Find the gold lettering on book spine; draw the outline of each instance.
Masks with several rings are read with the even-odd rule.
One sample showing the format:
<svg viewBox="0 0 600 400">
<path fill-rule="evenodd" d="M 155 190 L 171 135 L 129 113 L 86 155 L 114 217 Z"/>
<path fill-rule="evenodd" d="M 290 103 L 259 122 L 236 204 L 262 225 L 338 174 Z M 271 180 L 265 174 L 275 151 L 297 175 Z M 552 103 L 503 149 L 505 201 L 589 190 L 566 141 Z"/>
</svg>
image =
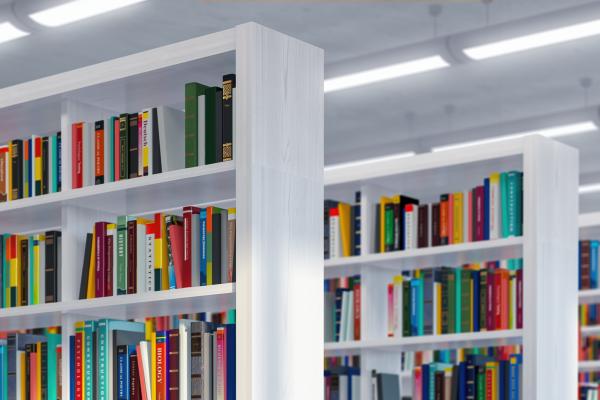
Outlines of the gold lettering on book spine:
<svg viewBox="0 0 600 400">
<path fill-rule="evenodd" d="M 232 80 L 228 80 L 223 82 L 223 100 L 228 100 L 232 98 L 232 88 L 233 84 Z"/>
<path fill-rule="evenodd" d="M 230 161 L 233 159 L 232 148 L 232 144 L 230 143 L 225 143 L 227 144 L 223 144 L 223 161 Z"/>
</svg>

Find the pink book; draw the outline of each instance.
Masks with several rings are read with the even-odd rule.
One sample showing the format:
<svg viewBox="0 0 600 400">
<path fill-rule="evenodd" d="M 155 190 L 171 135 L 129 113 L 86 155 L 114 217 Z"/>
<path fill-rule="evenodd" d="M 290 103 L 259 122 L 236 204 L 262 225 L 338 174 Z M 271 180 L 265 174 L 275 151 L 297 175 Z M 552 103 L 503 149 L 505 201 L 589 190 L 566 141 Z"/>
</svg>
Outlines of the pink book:
<svg viewBox="0 0 600 400">
<path fill-rule="evenodd" d="M 422 376 L 421 369 L 422 368 L 418 367 L 414 369 L 413 378 L 414 383 L 413 388 L 413 400 L 423 400 L 422 397 Z"/>
<path fill-rule="evenodd" d="M 468 200 L 468 209 L 466 218 L 468 218 L 468 240 L 469 242 L 473 242 L 473 212 L 472 214 L 473 206 L 473 191 L 468 191 L 467 202 Z"/>
<path fill-rule="evenodd" d="M 523 329 L 523 270 L 522 268 L 516 271 L 516 298 L 517 296 L 516 305 L 517 312 L 516 321 L 517 329 Z"/>
<path fill-rule="evenodd" d="M 225 389 L 226 365 L 225 342 L 225 328 L 221 327 L 216 330 L 217 354 L 217 366 L 216 371 L 217 375 L 216 394 L 216 400 L 225 400 Z"/>
<path fill-rule="evenodd" d="M 149 400 L 149 397 L 146 388 L 147 388 L 145 380 L 145 376 L 143 366 L 142 355 L 141 348 L 139 344 L 136 345 L 137 359 L 138 369 L 139 373 L 140 385 L 140 391 L 142 399 L 143 400 Z"/>
<path fill-rule="evenodd" d="M 454 194 L 450 193 L 448 196 L 449 199 L 448 204 L 448 244 L 453 244 L 454 242 Z"/>
<path fill-rule="evenodd" d="M 387 336 L 390 337 L 394 337 L 394 287 L 393 283 L 389 283 L 387 287 L 388 297 L 387 295 L 388 301 L 388 311 Z"/>
<path fill-rule="evenodd" d="M 143 130 L 142 126 L 143 122 L 143 115 L 140 111 L 140 113 L 138 113 L 138 172 L 137 176 L 144 176 L 143 167 Z"/>
<path fill-rule="evenodd" d="M 478 186 L 475 190 L 475 209 L 476 213 L 475 218 L 475 226 L 476 230 L 474 233 L 474 237 L 475 241 L 480 241 L 484 240 L 484 186 Z"/>
<path fill-rule="evenodd" d="M 30 389 L 29 387 L 30 395 L 30 399 L 38 399 L 37 386 L 37 381 L 38 377 L 37 372 L 37 352 L 31 352 L 29 356 L 30 358 L 30 368 L 29 373 Z"/>
<path fill-rule="evenodd" d="M 175 271 L 176 281 L 176 287 L 180 288 L 191 287 L 191 269 L 188 271 L 184 262 L 184 226 L 173 224 L 169 226 L 169 237 L 171 244 L 171 248 Z"/>
</svg>

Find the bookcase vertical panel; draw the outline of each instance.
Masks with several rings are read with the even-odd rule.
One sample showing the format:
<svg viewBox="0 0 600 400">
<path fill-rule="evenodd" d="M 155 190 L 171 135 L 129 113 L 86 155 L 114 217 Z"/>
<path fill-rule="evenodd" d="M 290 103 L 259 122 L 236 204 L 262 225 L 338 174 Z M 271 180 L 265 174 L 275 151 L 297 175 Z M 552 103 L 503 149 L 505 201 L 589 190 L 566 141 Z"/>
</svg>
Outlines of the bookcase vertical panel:
<svg viewBox="0 0 600 400">
<path fill-rule="evenodd" d="M 524 147 L 524 273 L 524 332 L 523 337 L 524 353 L 523 380 L 524 386 L 523 399 L 534 400 L 560 400 L 572 398 L 577 393 L 578 315 L 577 285 L 578 195 L 578 154 L 576 150 L 559 143 L 538 136 L 525 139 Z"/>
<path fill-rule="evenodd" d="M 319 49 L 250 22 L 236 28 L 236 58 L 238 106 L 236 112 L 238 134 L 236 151 L 237 245 L 237 400 L 292 400 L 319 399 L 323 394 L 323 267 L 322 214 L 323 192 L 323 52 Z"/>
</svg>

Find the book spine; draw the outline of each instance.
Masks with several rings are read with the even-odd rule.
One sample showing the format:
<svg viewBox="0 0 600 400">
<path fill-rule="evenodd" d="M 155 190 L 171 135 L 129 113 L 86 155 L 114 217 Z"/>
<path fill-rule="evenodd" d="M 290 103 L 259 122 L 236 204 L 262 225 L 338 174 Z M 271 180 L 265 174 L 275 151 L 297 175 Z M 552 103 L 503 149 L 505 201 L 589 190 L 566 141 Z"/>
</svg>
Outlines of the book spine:
<svg viewBox="0 0 600 400">
<path fill-rule="evenodd" d="M 154 279 L 154 241 L 155 241 L 153 228 L 155 224 L 146 224 L 146 258 L 145 281 L 145 292 L 151 292 L 155 290 Z"/>
<path fill-rule="evenodd" d="M 417 240 L 418 248 L 424 248 L 429 246 L 429 215 L 428 211 L 429 205 L 425 205 L 418 206 L 418 238 Z"/>
<path fill-rule="evenodd" d="M 45 302 L 48 303 L 57 302 L 60 296 L 58 292 L 58 276 L 59 274 L 58 269 L 62 267 L 58 263 L 58 237 L 61 232 L 53 231 L 45 233 L 45 272 Z"/>
<path fill-rule="evenodd" d="M 114 172 L 113 177 L 114 175 L 114 181 L 120 180 L 120 176 L 121 172 L 120 173 L 121 159 L 120 155 L 121 147 L 120 138 L 121 122 L 120 117 L 113 117 L 114 119 L 113 124 L 114 122 L 113 129 L 114 142 L 113 153 L 114 158 L 113 160 Z"/>
<path fill-rule="evenodd" d="M 484 179 L 483 192 L 483 240 L 489 240 L 490 236 L 490 222 L 491 218 L 490 207 L 490 181 L 489 177 Z"/>
<path fill-rule="evenodd" d="M 439 232 L 440 238 L 440 245 L 445 245 L 449 244 L 449 219 L 450 221 L 449 212 L 449 194 L 444 194 L 440 196 L 440 207 L 439 226 L 440 234 Z"/>
<path fill-rule="evenodd" d="M 23 238 L 19 240 L 20 244 L 20 258 L 21 288 L 20 305 L 25 306 L 29 304 L 29 252 L 28 248 L 29 244 L 27 238 Z"/>
<path fill-rule="evenodd" d="M 353 340 L 360 340 L 361 336 L 361 328 L 360 330 L 361 322 L 361 286 L 360 275 L 354 277 L 353 282 L 354 280 L 352 291 L 353 289 L 353 309 L 354 335 Z"/>
<path fill-rule="evenodd" d="M 84 392 L 83 394 L 84 388 L 83 383 L 84 375 L 84 362 L 85 362 L 83 350 L 84 346 L 83 339 L 84 341 L 84 331 L 83 322 L 78 325 L 80 326 L 76 325 L 75 342 L 75 396 L 75 400 L 83 400 Z"/>
<path fill-rule="evenodd" d="M 8 201 L 8 155 L 9 149 L 8 151 L 8 146 L 0 146 L 0 202 L 4 202 Z"/>
<path fill-rule="evenodd" d="M 207 285 L 207 255 L 208 251 L 207 234 L 207 210 L 203 208 L 200 212 L 200 284 L 203 286 Z"/>
<path fill-rule="evenodd" d="M 227 256 L 227 268 L 228 282 L 236 282 L 236 209 L 231 207 L 228 211 L 227 246 L 228 253 Z M 360 253 L 360 246 L 358 250 L 358 256 Z"/>
<path fill-rule="evenodd" d="M 230 74 L 223 76 L 222 106 L 223 112 L 223 125 L 222 129 L 223 133 L 222 146 L 222 161 L 228 161 L 233 160 L 233 121 L 234 117 L 233 100 L 234 89 L 236 85 L 236 78 L 235 74 Z"/>
<path fill-rule="evenodd" d="M 168 331 L 168 379 L 169 383 L 168 388 L 168 396 L 170 400 L 174 400 L 179 399 L 179 331 L 175 329 Z"/>
<path fill-rule="evenodd" d="M 128 357 L 128 376 L 129 380 L 128 384 L 129 396 L 128 400 L 141 400 L 140 388 L 140 378 L 138 368 L 138 358 L 136 349 L 136 345 L 127 345 Z"/>
<path fill-rule="evenodd" d="M 141 113 L 137 113 L 137 122 L 136 127 L 137 125 L 137 151 L 136 153 L 137 159 L 136 176 L 144 176 L 144 157 L 143 159 L 144 151 L 144 142 L 145 136 L 144 138 L 143 121 L 143 113 L 139 112 Z"/>
<path fill-rule="evenodd" d="M 222 224 L 221 212 L 224 211 L 213 207 L 212 220 L 212 284 L 219 284 L 223 282 L 221 281 L 222 275 L 222 261 L 221 252 L 222 230 L 223 229 Z"/>
<path fill-rule="evenodd" d="M 95 158 L 95 184 L 103 184 L 105 180 L 104 173 L 105 154 L 104 153 L 104 121 L 100 120 L 95 122 L 95 127 L 94 125 L 95 133 L 95 152 L 94 150 Z"/>
<path fill-rule="evenodd" d="M 523 271 L 524 270 L 520 269 L 516 271 L 516 303 L 516 329 L 523 329 Z"/>
<path fill-rule="evenodd" d="M 198 160 L 201 155 L 198 154 L 198 123 L 198 109 L 199 85 L 196 83 L 187 83 L 185 86 L 185 166 L 186 168 L 199 166 Z"/>
<path fill-rule="evenodd" d="M 440 230 L 440 203 L 435 203 L 431 205 L 432 212 L 431 221 L 431 246 L 437 246 L 441 245 Z"/>
<path fill-rule="evenodd" d="M 11 199 L 23 199 L 23 140 L 13 140 L 11 143 L 12 169 L 12 195 Z"/>
<path fill-rule="evenodd" d="M 113 283 L 114 265 L 113 257 L 114 251 L 114 239 L 113 235 L 107 235 L 106 238 L 105 264 L 106 265 L 105 272 L 105 296 L 113 296 L 114 292 L 114 281 Z"/>
<path fill-rule="evenodd" d="M 129 114 L 121 114 L 119 118 L 119 180 L 128 179 L 129 175 L 129 138 L 130 134 L 129 129 Z"/>
<path fill-rule="evenodd" d="M 495 330 L 495 317 L 494 319 L 495 311 L 494 307 L 495 285 L 495 273 L 493 269 L 488 269 L 487 276 L 486 293 L 487 291 L 486 320 L 486 327 L 488 331 Z"/>
<path fill-rule="evenodd" d="M 122 295 L 127 294 L 127 268 L 128 250 L 127 243 L 128 241 L 127 216 L 119 216 L 117 219 L 117 236 L 116 240 L 117 252 L 117 295 Z"/>
<path fill-rule="evenodd" d="M 475 234 L 475 240 L 480 241 L 484 240 L 484 231 L 485 227 L 484 223 L 485 215 L 485 209 L 484 200 L 485 202 L 484 193 L 484 186 L 480 186 L 476 188 L 475 195 L 475 206 L 476 210 L 475 227 L 476 225 Z"/>
<path fill-rule="evenodd" d="M 81 123 L 76 123 L 72 125 L 72 188 L 81 188 L 83 185 L 83 136 L 83 128 Z M 46 157 L 44 157 L 44 152 L 42 149 L 42 159 L 47 159 L 47 138 L 43 138 L 43 147 L 45 142 L 46 153 Z M 42 178 L 42 187 L 44 186 L 43 182 L 45 178 Z M 42 188 L 42 193 L 46 193 L 45 192 Z"/>
<path fill-rule="evenodd" d="M 95 245 L 96 245 L 95 252 L 95 297 L 103 297 L 107 294 L 105 292 L 106 284 L 105 280 L 106 274 L 106 222 L 97 222 L 95 225 L 96 240 Z"/>
<path fill-rule="evenodd" d="M 128 161 L 128 177 L 133 178 L 138 177 L 138 139 L 139 135 L 138 128 L 138 114 L 137 113 L 133 114 L 129 114 L 128 118 L 129 122 Z"/>
<path fill-rule="evenodd" d="M 132 220 L 127 222 L 127 266 L 126 270 L 127 274 L 127 294 L 135 294 L 137 291 L 137 231 L 137 220 Z"/>
<path fill-rule="evenodd" d="M 163 330 L 156 333 L 156 393 L 156 400 L 166 400 L 167 389 L 166 366 L 166 334 Z"/>
</svg>

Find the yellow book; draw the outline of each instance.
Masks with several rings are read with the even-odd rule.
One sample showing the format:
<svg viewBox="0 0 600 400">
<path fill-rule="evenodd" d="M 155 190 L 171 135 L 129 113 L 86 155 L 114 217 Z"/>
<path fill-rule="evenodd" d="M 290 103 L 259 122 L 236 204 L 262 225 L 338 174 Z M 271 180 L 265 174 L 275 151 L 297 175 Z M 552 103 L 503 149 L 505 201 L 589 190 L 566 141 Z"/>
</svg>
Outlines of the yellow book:
<svg viewBox="0 0 600 400">
<path fill-rule="evenodd" d="M 340 232 L 342 247 L 342 256 L 347 257 L 351 256 L 351 239 L 352 235 L 351 226 L 351 207 L 349 204 L 340 202 L 338 205 L 339 214 Z"/>
<path fill-rule="evenodd" d="M 26 386 L 26 377 L 27 373 L 26 368 L 26 352 L 24 351 L 19 351 L 20 365 L 19 367 L 20 371 L 20 380 L 19 384 L 21 389 L 21 400 L 26 400 L 29 387 L 28 389 Z"/>
<path fill-rule="evenodd" d="M 37 359 L 36 366 L 36 381 L 37 385 L 36 393 L 38 394 L 37 398 L 41 400 L 42 388 L 41 389 L 42 377 L 42 373 L 41 369 L 42 365 L 42 356 L 41 358 L 42 352 L 42 343 L 38 342 L 36 346 L 36 355 Z"/>
<path fill-rule="evenodd" d="M 95 284 L 96 278 L 95 273 L 96 267 L 95 269 L 96 255 L 96 238 L 95 225 L 92 234 L 92 246 L 90 260 L 88 279 L 87 294 L 87 299 L 95 298 Z"/>
<path fill-rule="evenodd" d="M 137 144 L 142 147 L 142 158 L 143 176 L 152 174 L 152 171 L 149 171 L 149 142 L 145 142 Z M 150 116 L 150 112 L 146 110 L 142 112 L 142 129 L 148 132 L 148 127 Z M 147 139 L 152 140 L 152 137 Z"/>
<path fill-rule="evenodd" d="M 43 235 L 34 235 L 33 260 L 34 285 L 33 292 L 34 299 L 33 300 L 33 304 L 40 304 L 40 274 L 43 273 L 40 269 L 41 268 L 40 261 L 40 243 L 42 239 Z"/>
<path fill-rule="evenodd" d="M 462 243 L 464 240 L 464 236 L 463 229 L 464 223 L 463 219 L 464 207 L 464 196 L 462 192 L 453 193 L 453 244 Z"/>
<path fill-rule="evenodd" d="M 437 305 L 437 311 L 435 317 L 437 321 L 437 332 L 434 333 L 437 334 L 442 334 L 442 311 L 441 313 L 442 307 L 442 287 L 441 283 L 436 285 L 437 297 L 437 302 L 436 307 Z"/>
<path fill-rule="evenodd" d="M 580 306 L 580 320 L 582 321 L 582 325 L 586 326 L 587 324 L 588 326 L 588 306 L 585 304 L 584 304 Z"/>
<path fill-rule="evenodd" d="M 16 277 L 16 301 L 15 305 L 20 307 L 22 299 L 22 283 L 21 276 L 22 272 L 21 270 L 22 266 L 21 251 L 21 243 L 23 239 L 23 236 L 17 236 L 16 243 L 15 271 Z"/>
<path fill-rule="evenodd" d="M 499 400 L 498 397 L 498 362 L 486 362 L 486 383 L 492 387 L 487 387 L 486 390 L 490 395 L 491 393 L 491 398 L 486 396 L 486 399 L 493 400 Z"/>
<path fill-rule="evenodd" d="M 13 200 L 12 193 L 12 141 L 8 141 L 8 158 L 7 162 L 8 166 L 8 174 L 6 178 L 7 180 L 7 199 L 9 200 Z"/>
<path fill-rule="evenodd" d="M 154 322 L 154 318 L 146 318 L 145 321 L 145 340 L 149 342 L 151 342 L 152 338 L 152 333 L 155 332 Z"/>
<path fill-rule="evenodd" d="M 161 282 L 162 290 L 168 290 L 169 288 L 168 258 L 167 239 L 167 234 L 165 219 L 163 215 L 161 218 L 160 230 L 161 228 L 161 243 L 162 267 Z"/>
<path fill-rule="evenodd" d="M 8 262 L 9 264 L 9 277 L 10 287 L 9 292 L 7 295 L 7 304 L 11 307 L 15 307 L 19 304 L 16 303 L 17 296 L 16 298 L 17 278 L 18 274 L 16 254 L 17 250 L 17 245 L 18 237 L 15 235 L 11 235 L 8 240 L 10 249 L 10 254 Z"/>
<path fill-rule="evenodd" d="M 152 331 L 151 336 L 150 344 L 151 348 L 151 366 L 150 370 L 151 378 L 151 398 L 156 399 L 156 362 L 156 333 Z"/>
<path fill-rule="evenodd" d="M 42 180 L 42 159 L 41 155 L 39 156 L 35 156 L 34 161 L 34 185 L 35 187 L 35 182 L 41 182 Z M 32 142 L 33 145 L 35 149 L 35 145 L 36 147 L 35 141 L 39 138 L 35 138 Z M 36 195 L 40 195 L 40 193 L 36 193 Z M 36 153 L 34 149 L 34 155 Z"/>
<path fill-rule="evenodd" d="M 380 209 L 379 214 L 380 231 L 379 233 L 380 237 L 379 246 L 379 252 L 383 253 L 385 250 L 385 206 L 393 201 L 389 198 L 381 195 L 379 205 Z"/>
</svg>

